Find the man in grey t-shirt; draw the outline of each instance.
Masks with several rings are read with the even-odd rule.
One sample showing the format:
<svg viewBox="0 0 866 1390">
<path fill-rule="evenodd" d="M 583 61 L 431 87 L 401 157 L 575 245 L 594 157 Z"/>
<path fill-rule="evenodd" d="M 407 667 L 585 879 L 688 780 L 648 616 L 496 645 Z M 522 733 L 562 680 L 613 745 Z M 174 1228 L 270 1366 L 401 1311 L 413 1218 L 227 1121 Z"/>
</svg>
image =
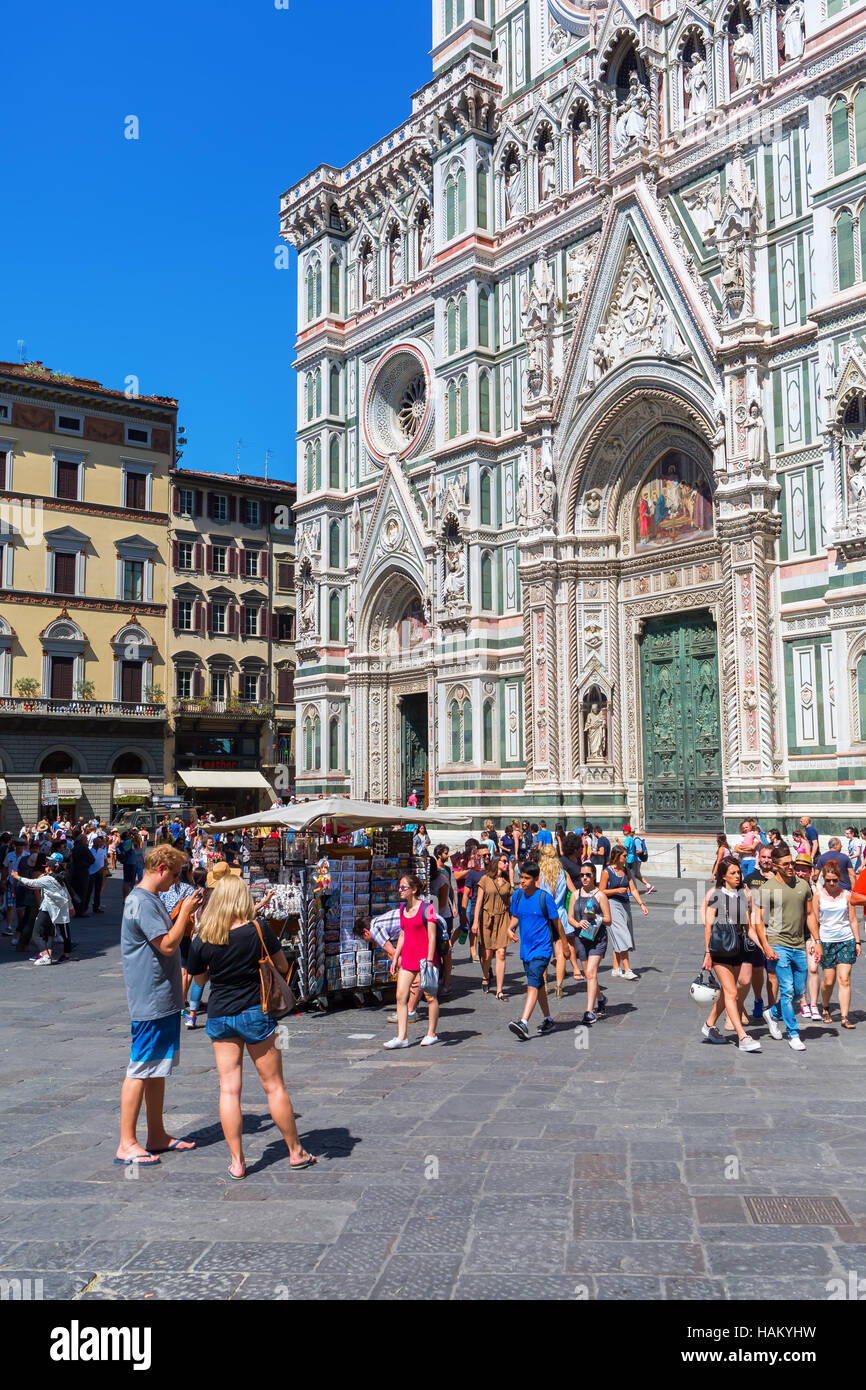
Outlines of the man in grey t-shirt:
<svg viewBox="0 0 866 1390">
<path fill-rule="evenodd" d="M 165 1079 L 177 1062 L 180 1042 L 180 1024 L 183 1001 L 181 968 L 178 949 L 184 936 L 191 934 L 194 912 L 201 900 L 201 892 L 182 898 L 174 924 L 158 895 L 176 884 L 188 857 L 173 847 L 165 844 L 154 847 L 146 856 L 143 878 L 125 900 L 121 931 L 121 952 L 128 1004 L 132 1022 L 132 1039 L 130 1059 L 121 1094 L 121 1135 L 114 1162 L 142 1166 L 158 1163 L 161 1151 L 195 1148 L 193 1143 L 172 1138 L 166 1132 L 163 1119 Z M 136 1131 L 142 1100 L 146 1106 L 148 1134 L 145 1148 L 137 1141 Z"/>
</svg>

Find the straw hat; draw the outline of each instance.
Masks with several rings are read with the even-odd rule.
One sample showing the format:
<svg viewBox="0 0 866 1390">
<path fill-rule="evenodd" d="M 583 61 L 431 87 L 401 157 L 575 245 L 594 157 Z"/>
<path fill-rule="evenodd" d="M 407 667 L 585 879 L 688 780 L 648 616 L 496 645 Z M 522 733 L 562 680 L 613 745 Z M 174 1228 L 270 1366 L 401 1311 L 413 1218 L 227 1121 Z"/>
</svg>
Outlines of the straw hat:
<svg viewBox="0 0 866 1390">
<path fill-rule="evenodd" d="M 219 860 L 214 862 L 212 869 L 207 873 L 206 887 L 213 888 L 221 881 L 229 875 L 240 877 L 241 873 L 241 866 L 229 866 L 225 860 Z"/>
</svg>

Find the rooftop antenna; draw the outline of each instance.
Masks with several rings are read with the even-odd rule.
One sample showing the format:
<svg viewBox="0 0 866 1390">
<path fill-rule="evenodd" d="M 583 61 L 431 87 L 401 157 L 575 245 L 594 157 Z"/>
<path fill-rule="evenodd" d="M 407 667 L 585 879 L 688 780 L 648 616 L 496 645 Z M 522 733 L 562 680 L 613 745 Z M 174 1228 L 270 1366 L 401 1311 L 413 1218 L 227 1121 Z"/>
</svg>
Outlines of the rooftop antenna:
<svg viewBox="0 0 866 1390">
<path fill-rule="evenodd" d="M 26 346 L 24 338 L 17 340 L 17 345 L 19 357 L 18 356 L 19 363 L 23 363 L 25 359 L 24 355 Z"/>
<path fill-rule="evenodd" d="M 236 472 L 238 477 L 240 477 L 240 456 L 243 445 L 242 439 L 238 439 L 236 447 Z"/>
<path fill-rule="evenodd" d="M 265 480 L 268 480 L 269 463 L 273 452 L 269 449 L 266 449 L 264 470 Z"/>
</svg>

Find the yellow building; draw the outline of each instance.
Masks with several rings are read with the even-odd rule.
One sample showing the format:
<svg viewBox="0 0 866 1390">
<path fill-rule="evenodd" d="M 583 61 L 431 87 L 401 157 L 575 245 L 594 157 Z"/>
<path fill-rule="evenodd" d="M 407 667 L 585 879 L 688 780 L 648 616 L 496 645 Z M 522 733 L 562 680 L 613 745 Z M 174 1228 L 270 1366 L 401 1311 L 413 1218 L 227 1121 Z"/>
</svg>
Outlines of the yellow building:
<svg viewBox="0 0 866 1390">
<path fill-rule="evenodd" d="M 177 401 L 167 397 L 128 396 L 91 381 L 53 373 L 39 364 L 0 363 L 0 511 L 2 554 L 0 601 L 0 765 L 3 824 L 14 829 L 62 809 L 68 814 L 110 816 L 119 804 L 165 790 L 167 537 L 170 463 L 174 459 Z"/>
<path fill-rule="evenodd" d="M 170 694 L 169 760 L 176 767 L 178 790 L 202 812 L 213 812 L 217 817 L 249 813 L 271 803 L 271 788 L 288 791 L 294 773 L 286 768 L 282 752 L 293 749 L 294 595 L 294 485 L 258 477 L 228 475 L 184 469 L 172 472 L 170 559 L 172 570 L 169 621 Z"/>
</svg>

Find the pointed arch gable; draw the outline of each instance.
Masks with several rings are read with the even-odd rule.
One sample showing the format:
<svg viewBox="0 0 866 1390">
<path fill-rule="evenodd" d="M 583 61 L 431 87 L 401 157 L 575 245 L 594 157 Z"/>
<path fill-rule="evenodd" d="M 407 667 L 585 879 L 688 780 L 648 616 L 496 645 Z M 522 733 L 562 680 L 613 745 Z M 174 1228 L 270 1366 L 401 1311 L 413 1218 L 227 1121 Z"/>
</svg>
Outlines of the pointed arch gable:
<svg viewBox="0 0 866 1390">
<path fill-rule="evenodd" d="M 639 195 L 620 208 L 613 210 L 600 238 L 572 338 L 555 407 L 560 422 L 568 422 L 563 437 L 563 453 L 567 456 L 574 447 L 572 437 L 575 420 L 585 417 L 588 403 L 622 369 L 622 365 L 607 373 L 586 401 L 582 393 L 591 345 L 609 310 L 630 242 L 635 244 L 650 275 L 672 314 L 678 330 L 693 359 L 697 375 L 716 392 L 720 382 L 714 358 L 720 342 L 719 332 L 664 225 L 645 207 Z M 646 357 L 632 356 L 625 359 L 630 372 Z"/>
</svg>

